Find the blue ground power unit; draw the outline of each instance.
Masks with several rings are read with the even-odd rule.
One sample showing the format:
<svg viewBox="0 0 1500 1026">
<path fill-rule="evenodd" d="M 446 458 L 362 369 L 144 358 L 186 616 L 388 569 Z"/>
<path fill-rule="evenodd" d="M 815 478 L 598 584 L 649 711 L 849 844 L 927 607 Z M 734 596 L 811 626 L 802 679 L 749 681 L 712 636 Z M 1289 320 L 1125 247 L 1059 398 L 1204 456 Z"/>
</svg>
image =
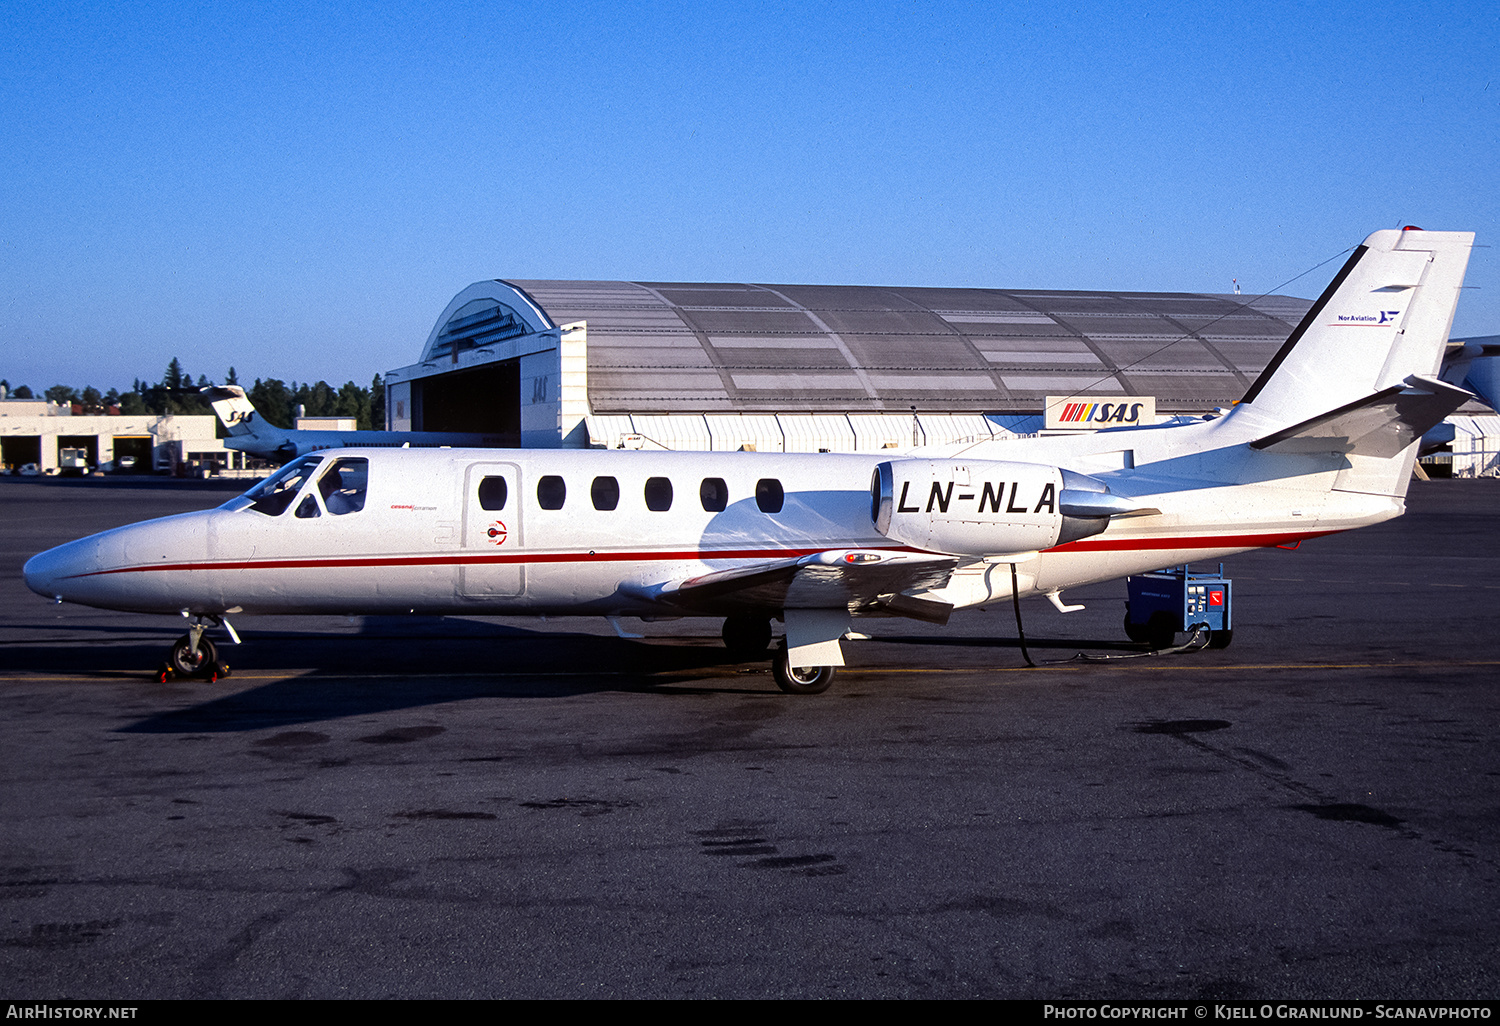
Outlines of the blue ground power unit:
<svg viewBox="0 0 1500 1026">
<path fill-rule="evenodd" d="M 1167 648 L 1174 643 L 1176 634 L 1204 625 L 1209 631 L 1208 647 L 1226 648 L 1232 638 L 1232 615 L 1231 581 L 1225 577 L 1221 563 L 1217 574 L 1193 572 L 1188 565 L 1127 577 L 1128 595 L 1124 629 L 1131 640 L 1151 644 L 1153 648 Z"/>
</svg>

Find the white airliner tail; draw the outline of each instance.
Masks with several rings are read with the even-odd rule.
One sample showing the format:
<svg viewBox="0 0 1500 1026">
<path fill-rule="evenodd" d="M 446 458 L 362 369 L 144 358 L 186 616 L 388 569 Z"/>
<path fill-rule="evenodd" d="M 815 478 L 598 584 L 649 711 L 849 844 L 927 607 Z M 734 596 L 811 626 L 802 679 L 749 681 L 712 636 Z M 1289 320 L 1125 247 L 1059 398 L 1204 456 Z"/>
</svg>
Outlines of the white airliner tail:
<svg viewBox="0 0 1500 1026">
<path fill-rule="evenodd" d="M 200 390 L 227 431 L 226 447 L 245 450 L 258 454 L 268 454 L 283 450 L 282 460 L 295 454 L 295 446 L 290 441 L 290 432 L 271 424 L 263 419 L 248 398 L 243 388 L 236 385 L 211 385 Z"/>
<path fill-rule="evenodd" d="M 235 385 L 211 385 L 200 390 L 229 434 L 233 436 L 252 434 L 255 426 L 259 426 L 256 411 L 242 387 Z"/>
</svg>

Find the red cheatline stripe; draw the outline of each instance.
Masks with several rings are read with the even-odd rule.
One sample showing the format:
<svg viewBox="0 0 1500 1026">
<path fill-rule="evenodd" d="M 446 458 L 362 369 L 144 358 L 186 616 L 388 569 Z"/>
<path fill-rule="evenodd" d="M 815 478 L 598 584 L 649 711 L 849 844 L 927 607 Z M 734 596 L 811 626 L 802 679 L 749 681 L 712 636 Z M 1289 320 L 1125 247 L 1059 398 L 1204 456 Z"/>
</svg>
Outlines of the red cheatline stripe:
<svg viewBox="0 0 1500 1026">
<path fill-rule="evenodd" d="M 1237 535 L 1180 537 L 1156 537 L 1083 540 L 1063 544 L 1046 551 L 1059 552 L 1077 552 L 1214 548 L 1247 548 L 1268 547 L 1338 533 L 1334 531 L 1312 531 Z"/>
<path fill-rule="evenodd" d="M 566 552 L 549 552 L 494 554 L 446 554 L 423 556 L 315 558 L 163 564 L 116 568 L 75 575 L 81 577 L 137 572 L 220 570 L 358 568 L 458 565 L 484 565 L 598 562 L 703 561 L 717 559 L 774 559 L 797 558 L 828 550 L 829 545 L 810 548 L 721 550 Z M 1144 537 L 1074 541 L 1053 547 L 1050 552 L 1077 552 L 1268 547 L 1337 533 L 1332 531 L 1266 533 L 1262 534 L 1179 537 Z M 919 552 L 926 551 L 905 546 L 848 546 L 876 551 Z"/>
<path fill-rule="evenodd" d="M 827 550 L 827 546 L 813 548 L 734 550 L 699 550 L 640 552 L 625 551 L 548 553 L 544 552 L 495 554 L 478 553 L 419 556 L 280 559 L 146 565 L 116 568 L 76 575 L 82 577 L 134 572 L 217 570 L 384 567 L 453 565 L 474 565 L 630 561 L 663 561 L 719 559 L 780 558 L 800 557 Z M 883 551 L 920 551 L 899 547 L 871 547 Z"/>
</svg>

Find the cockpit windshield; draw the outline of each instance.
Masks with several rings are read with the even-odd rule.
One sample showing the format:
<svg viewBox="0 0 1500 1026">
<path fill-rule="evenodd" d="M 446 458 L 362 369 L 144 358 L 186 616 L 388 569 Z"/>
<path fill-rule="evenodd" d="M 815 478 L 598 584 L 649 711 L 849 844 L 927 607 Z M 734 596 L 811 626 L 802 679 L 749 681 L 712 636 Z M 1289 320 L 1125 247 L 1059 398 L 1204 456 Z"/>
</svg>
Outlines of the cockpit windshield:
<svg viewBox="0 0 1500 1026">
<path fill-rule="evenodd" d="M 259 483 L 221 508 L 236 511 L 248 508 L 269 516 L 276 516 L 284 512 L 324 457 L 309 455 L 290 462 L 274 475 Z"/>
</svg>

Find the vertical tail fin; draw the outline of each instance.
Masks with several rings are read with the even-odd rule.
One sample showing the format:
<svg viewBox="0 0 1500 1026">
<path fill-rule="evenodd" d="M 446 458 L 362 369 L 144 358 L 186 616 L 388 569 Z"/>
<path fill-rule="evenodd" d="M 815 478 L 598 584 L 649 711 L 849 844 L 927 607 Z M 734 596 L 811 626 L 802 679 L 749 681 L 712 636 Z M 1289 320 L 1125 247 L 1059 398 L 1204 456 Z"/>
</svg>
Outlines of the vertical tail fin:
<svg viewBox="0 0 1500 1026">
<path fill-rule="evenodd" d="M 212 385 L 199 390 L 209 403 L 230 437 L 253 434 L 255 429 L 256 411 L 242 387 L 234 385 Z"/>
<path fill-rule="evenodd" d="M 1280 431 L 1326 413 L 1360 402 L 1380 391 L 1403 385 L 1412 375 L 1432 376 L 1439 370 L 1473 241 L 1471 232 L 1433 232 L 1411 229 L 1376 231 L 1357 249 L 1234 410 L 1235 417 L 1262 432 Z"/>
</svg>

